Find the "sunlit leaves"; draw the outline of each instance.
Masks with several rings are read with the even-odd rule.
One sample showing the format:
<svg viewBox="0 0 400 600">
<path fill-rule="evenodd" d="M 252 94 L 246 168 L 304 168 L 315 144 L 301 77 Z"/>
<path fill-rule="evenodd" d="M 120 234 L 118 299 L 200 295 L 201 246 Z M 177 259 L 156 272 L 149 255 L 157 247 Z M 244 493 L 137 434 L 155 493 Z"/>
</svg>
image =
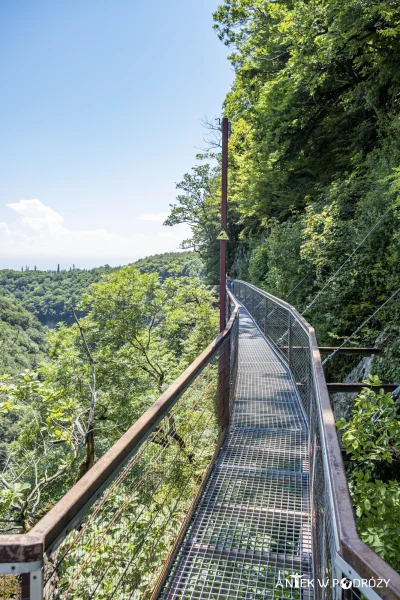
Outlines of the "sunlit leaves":
<svg viewBox="0 0 400 600">
<path fill-rule="evenodd" d="M 83 298 L 80 307 L 87 316 L 81 319 L 81 325 L 94 360 L 96 373 L 96 400 L 94 416 L 95 459 L 99 458 L 158 397 L 215 336 L 218 330 L 214 294 L 196 277 L 167 277 L 161 282 L 156 273 L 141 273 L 132 265 L 111 273 L 94 285 Z M 85 451 L 91 393 L 91 369 L 78 327 L 64 325 L 49 335 L 48 346 L 49 359 L 36 371 L 25 371 L 12 377 L 2 376 L 0 383 L 0 414 L 15 423 L 14 439 L 7 447 L 6 468 L 3 476 L 4 512 L 10 509 L 10 485 L 20 484 L 18 499 L 13 491 L 14 510 L 19 513 L 21 529 L 28 528 L 61 497 L 74 482 Z"/>
</svg>

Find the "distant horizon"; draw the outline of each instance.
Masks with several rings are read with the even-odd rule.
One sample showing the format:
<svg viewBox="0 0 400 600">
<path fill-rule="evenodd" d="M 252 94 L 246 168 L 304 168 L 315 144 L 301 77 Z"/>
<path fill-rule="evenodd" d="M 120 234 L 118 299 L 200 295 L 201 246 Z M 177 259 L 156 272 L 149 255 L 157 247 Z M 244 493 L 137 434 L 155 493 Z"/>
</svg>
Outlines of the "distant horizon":
<svg viewBox="0 0 400 600">
<path fill-rule="evenodd" d="M 22 263 L 18 264 L 18 259 L 14 261 L 16 266 L 2 266 L 2 262 L 0 262 L 0 271 L 5 270 L 21 271 L 23 266 L 23 270 L 34 271 L 36 265 L 36 271 L 40 272 L 57 271 L 58 265 L 60 266 L 60 271 L 69 271 L 70 267 L 75 270 L 91 270 L 97 268 L 105 267 L 116 268 L 123 267 L 136 262 L 157 255 L 176 253 L 194 252 L 193 250 L 181 249 L 179 248 L 174 250 L 167 250 L 164 252 L 155 252 L 133 258 L 121 258 L 120 263 L 117 259 L 111 262 L 104 262 L 100 264 L 93 262 L 96 258 L 92 257 L 88 257 L 84 259 L 89 266 L 83 266 L 77 263 L 79 262 L 69 264 L 65 267 L 65 263 L 59 262 L 48 264 L 48 266 L 43 267 L 39 266 L 39 261 L 36 263 Z"/>
</svg>

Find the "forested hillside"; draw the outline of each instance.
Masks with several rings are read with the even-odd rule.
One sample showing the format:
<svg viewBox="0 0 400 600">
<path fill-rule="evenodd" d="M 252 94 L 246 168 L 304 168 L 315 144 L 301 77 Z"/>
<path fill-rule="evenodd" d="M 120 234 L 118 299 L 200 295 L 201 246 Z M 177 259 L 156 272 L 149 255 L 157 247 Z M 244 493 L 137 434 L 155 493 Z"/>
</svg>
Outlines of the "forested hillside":
<svg viewBox="0 0 400 600">
<path fill-rule="evenodd" d="M 82 302 L 83 295 L 89 293 L 91 285 L 101 280 L 106 276 L 120 269 L 105 266 L 89 270 L 77 269 L 66 271 L 44 271 L 32 270 L 18 271 L 5 269 L 0 271 L 0 374 L 16 374 L 29 369 L 36 368 L 45 357 L 45 350 L 48 327 L 55 329 L 60 322 L 70 326 L 75 322 L 72 310 L 74 308 L 79 319 L 86 315 L 86 307 Z M 150 256 L 133 263 L 141 273 L 156 273 L 162 282 L 169 276 L 183 277 L 196 277 L 204 274 L 202 262 L 197 254 L 192 252 L 174 252 Z"/>
<path fill-rule="evenodd" d="M 53 328 L 60 322 L 71 324 L 73 320 L 71 308 L 77 305 L 81 298 L 83 293 L 87 291 L 92 283 L 99 281 L 103 275 L 113 271 L 112 267 L 106 266 L 89 270 L 77 269 L 66 271 L 47 271 L 31 270 L 19 271 L 4 269 L 0 271 L 0 289 L 16 298 L 31 314 L 35 315 L 42 324 Z"/>
<path fill-rule="evenodd" d="M 265 0 L 226 0 L 214 14 L 215 28 L 222 42 L 231 48 L 230 60 L 235 71 L 234 85 L 226 97 L 224 109 L 232 124 L 229 155 L 229 214 L 228 271 L 287 299 L 302 311 L 384 214 L 383 219 L 306 315 L 316 328 L 320 344 L 334 345 L 351 333 L 400 285 L 399 193 L 400 189 L 400 73 L 398 67 L 400 56 L 400 7 L 395 1 L 323 0 L 312 2 L 269 2 Z M 208 269 L 210 281 L 217 282 L 217 244 L 219 196 L 219 168 L 208 162 L 195 166 L 178 187 L 180 192 L 167 223 L 188 222 L 193 228 L 192 246 L 199 249 Z M 400 378 L 400 357 L 399 328 L 400 302 L 398 298 L 365 327 L 354 342 L 372 343 L 383 330 L 389 359 L 378 365 L 381 375 L 392 380 Z"/>
<path fill-rule="evenodd" d="M 74 321 L 71 308 L 77 306 L 83 294 L 88 291 L 90 285 L 101 280 L 104 276 L 119 269 L 105 265 L 105 266 L 88 270 L 84 269 L 79 269 L 47 271 L 32 270 L 18 271 L 7 269 L 0 270 L 0 290 L 13 296 L 32 314 L 36 316 L 42 324 L 52 328 L 56 327 L 59 322 L 71 325 Z M 203 273 L 202 263 L 197 254 L 190 252 L 173 252 L 146 257 L 133 264 L 142 272 L 152 273 L 156 271 L 163 280 L 171 274 L 196 276 Z M 79 312 L 80 317 L 84 314 Z"/>
<path fill-rule="evenodd" d="M 199 277 L 203 278 L 205 275 L 205 269 L 198 253 L 190 251 L 191 252 L 169 252 L 161 254 L 156 254 L 137 261 L 133 264 L 141 273 L 152 273 L 156 272 L 162 280 L 172 275 L 178 276 Z"/>
<path fill-rule="evenodd" d="M 34 315 L 30 314 L 22 305 L 22 304 L 13 297 L 0 295 L 0 375 L 7 373 L 13 374 L 38 365 L 44 356 L 45 346 L 45 329 L 39 322 Z"/>
</svg>

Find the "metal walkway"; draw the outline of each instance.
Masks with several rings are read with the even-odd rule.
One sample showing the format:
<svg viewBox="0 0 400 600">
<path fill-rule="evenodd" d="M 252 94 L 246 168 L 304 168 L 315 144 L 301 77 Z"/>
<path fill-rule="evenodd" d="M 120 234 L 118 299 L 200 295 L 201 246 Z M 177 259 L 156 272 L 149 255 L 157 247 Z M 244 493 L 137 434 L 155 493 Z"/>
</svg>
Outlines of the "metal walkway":
<svg viewBox="0 0 400 600">
<path fill-rule="evenodd" d="M 312 588 L 300 589 L 299 576 L 312 579 L 310 498 L 307 424 L 289 371 L 264 338 L 246 310 L 242 308 L 240 316 L 238 377 L 231 425 L 174 563 L 171 573 L 160 596 L 164 599 L 228 599 L 258 600 L 270 598 L 312 598 Z"/>
</svg>

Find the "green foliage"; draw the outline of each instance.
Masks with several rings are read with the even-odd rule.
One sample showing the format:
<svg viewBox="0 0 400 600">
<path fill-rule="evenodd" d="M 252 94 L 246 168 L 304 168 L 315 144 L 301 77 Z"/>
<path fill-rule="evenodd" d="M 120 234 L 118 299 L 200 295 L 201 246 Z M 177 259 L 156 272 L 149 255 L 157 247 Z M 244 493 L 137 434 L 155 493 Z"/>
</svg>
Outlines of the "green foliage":
<svg viewBox="0 0 400 600">
<path fill-rule="evenodd" d="M 27 368 L 37 366 L 44 357 L 45 345 L 45 330 L 38 320 L 24 308 L 22 304 L 13 297 L 0 295 L 0 375 L 6 373 L 16 373 Z"/>
<path fill-rule="evenodd" d="M 205 270 L 199 255 L 195 252 L 171 252 L 153 255 L 137 261 L 133 265 L 142 273 L 151 273 L 156 272 L 162 281 L 171 276 L 199 277 L 203 278 L 205 274 Z"/>
<path fill-rule="evenodd" d="M 315 2 L 276 2 L 240 0 L 224 3 L 215 14 L 215 27 L 221 39 L 233 48 L 231 60 L 236 70 L 235 83 L 225 102 L 225 110 L 232 122 L 233 134 L 230 145 L 231 198 L 241 215 L 241 238 L 250 251 L 232 264 L 238 275 L 249 274 L 252 280 L 280 296 L 290 295 L 290 301 L 303 310 L 386 210 L 391 209 L 381 225 L 323 295 L 308 316 L 316 328 L 321 344 L 331 345 L 353 331 L 399 284 L 398 260 L 399 256 L 398 203 L 400 153 L 398 144 L 399 128 L 397 95 L 400 88 L 400 80 L 396 64 L 399 58 L 400 10 L 393 2 L 370 2 L 323 0 Z M 365 342 L 371 342 L 390 320 L 385 312 L 362 333 Z"/>
<path fill-rule="evenodd" d="M 359 533 L 364 541 L 396 569 L 400 571 L 400 546 L 398 542 L 400 531 L 400 483 L 390 476 L 393 471 L 385 465 L 391 465 L 394 459 L 398 459 L 400 455 L 400 420 L 398 414 L 399 406 L 388 392 L 386 395 L 382 389 L 376 391 L 365 387 L 355 400 L 351 422 L 337 421 L 337 428 L 342 431 L 342 441 L 346 450 L 352 461 L 348 469 L 349 488 L 356 511 Z M 368 384 L 379 387 L 381 382 L 377 376 L 370 376 Z M 386 476 L 384 481 L 382 475 Z"/>
<path fill-rule="evenodd" d="M 61 325 L 58 331 L 51 332 L 48 339 L 48 359 L 36 371 L 27 371 L 12 377 L 4 377 L 0 385 L 0 416 L 14 422 L 14 432 L 8 448 L 7 468 L 3 476 L 4 489 L 0 494 L 0 513 L 7 518 L 11 512 L 19 530 L 28 530 L 40 517 L 126 430 L 216 335 L 218 321 L 214 294 L 196 277 L 168 277 L 161 283 L 156 273 L 141 273 L 132 265 L 111 273 L 95 284 L 83 298 L 79 307 L 86 316 L 73 326 Z M 88 434 L 93 434 L 93 458 Z"/>
<path fill-rule="evenodd" d="M 83 294 L 88 291 L 91 285 L 101 280 L 107 275 L 120 269 L 120 267 L 115 268 L 105 265 L 105 266 L 88 270 L 80 269 L 49 271 L 30 270 L 20 271 L 5 269 L 0 271 L 0 285 L 3 293 L 16 299 L 32 314 L 36 316 L 43 325 L 53 328 L 60 322 L 71 325 L 74 321 L 71 309 L 77 306 Z M 203 274 L 201 262 L 196 254 L 192 252 L 171 252 L 151 256 L 140 260 L 133 264 L 142 272 L 157 272 L 162 280 L 171 275 L 182 276 L 199 276 Z M 78 311 L 80 317 L 85 313 Z"/>
<path fill-rule="evenodd" d="M 370 464 L 374 461 L 385 461 L 391 463 L 394 457 L 400 457 L 400 421 L 398 417 L 398 407 L 391 393 L 386 393 L 381 388 L 378 393 L 369 388 L 363 388 L 362 392 L 356 398 L 351 422 L 337 421 L 337 427 L 343 431 L 342 440 L 347 450 L 351 452 L 351 459 L 360 463 Z M 377 376 L 371 376 L 367 384 L 379 386 L 381 382 Z"/>
<path fill-rule="evenodd" d="M 400 548 L 398 541 L 400 534 L 400 485 L 398 481 L 390 480 L 385 483 L 378 479 L 371 481 L 369 474 L 362 471 L 355 471 L 350 480 L 350 490 L 358 519 L 358 528 L 362 539 L 396 570 L 400 570 Z"/>
<path fill-rule="evenodd" d="M 385 324 L 385 329 L 382 335 L 380 344 L 382 348 L 381 355 L 374 359 L 373 368 L 374 372 L 383 380 L 390 381 L 400 381 L 400 325 L 398 316 L 400 307 L 397 304 L 397 310 L 390 311 L 393 319 Z"/>
<path fill-rule="evenodd" d="M 88 270 L 75 269 L 68 271 L 44 271 L 34 270 L 16 271 L 5 269 L 0 271 L 0 285 L 3 291 L 20 301 L 29 312 L 37 317 L 42 324 L 53 328 L 60 322 L 72 325 L 73 319 L 71 309 L 80 301 L 82 294 L 88 290 L 91 284 L 99 280 L 106 274 L 113 271 L 111 267 L 106 266 Z"/>
<path fill-rule="evenodd" d="M 398 265 L 400 252 L 399 216 L 400 130 L 399 111 L 400 7 L 391 0 L 367 2 L 331 0 L 271 2 L 267 0 L 225 0 L 214 14 L 215 28 L 221 40 L 233 49 L 230 58 L 235 70 L 235 81 L 225 100 L 224 109 L 232 124 L 229 153 L 229 217 L 228 270 L 232 275 L 247 279 L 290 301 L 302 311 L 385 212 L 389 210 L 383 221 L 306 315 L 315 327 L 321 345 L 334 345 L 351 333 L 400 285 Z M 220 176 L 219 164 L 194 168 L 179 186 L 182 190 L 167 222 L 185 222 L 192 226 L 193 238 L 189 243 L 199 249 L 214 280 L 217 274 L 215 234 L 218 228 Z M 357 343 L 370 344 L 396 317 L 400 304 L 397 300 L 361 333 Z"/>
<path fill-rule="evenodd" d="M 219 283 L 219 242 L 217 238 L 220 231 L 220 208 L 219 167 L 208 164 L 194 166 L 191 173 L 184 174 L 184 180 L 177 184 L 177 189 L 183 192 L 177 196 L 176 204 L 171 205 L 171 212 L 164 224 L 171 226 L 180 223 L 185 223 L 191 227 L 192 233 L 192 238 L 184 241 L 181 247 L 196 250 L 203 261 L 206 269 L 207 280 L 213 284 Z M 228 233 L 230 240 L 227 245 L 229 258 L 233 260 L 238 229 L 236 212 L 234 206 L 230 205 L 228 211 Z"/>
</svg>

